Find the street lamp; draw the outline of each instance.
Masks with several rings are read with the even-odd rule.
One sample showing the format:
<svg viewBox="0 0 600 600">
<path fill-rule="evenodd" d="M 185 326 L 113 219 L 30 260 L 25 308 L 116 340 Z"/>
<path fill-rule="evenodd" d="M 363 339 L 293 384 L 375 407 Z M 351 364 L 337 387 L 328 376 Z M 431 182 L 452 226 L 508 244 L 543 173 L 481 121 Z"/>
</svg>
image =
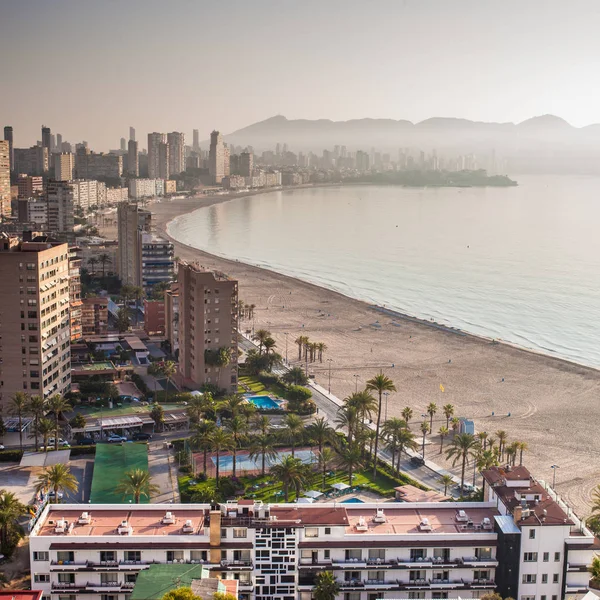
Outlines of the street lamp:
<svg viewBox="0 0 600 600">
<path fill-rule="evenodd" d="M 557 466 L 559 465 L 554 464 L 550 467 L 553 469 L 553 483 L 552 487 L 554 491 L 555 488 L 556 480 L 556 470 L 561 467 Z"/>
<path fill-rule="evenodd" d="M 329 364 L 329 378 L 328 391 L 330 395 L 331 393 L 331 363 L 334 361 L 330 358 L 326 360 Z"/>
<path fill-rule="evenodd" d="M 358 380 L 359 376 L 358 374 L 354 374 L 353 376 L 355 379 L 355 393 L 357 393 L 358 385 Z"/>
<path fill-rule="evenodd" d="M 385 397 L 385 421 L 387 421 L 388 407 L 388 402 L 389 392 L 383 392 L 383 394 Z"/>
<path fill-rule="evenodd" d="M 289 333 L 287 332 L 284 333 L 285 337 L 285 343 L 286 341 L 285 348 L 285 362 L 287 366 L 289 364 L 288 359 L 288 339 Z"/>
</svg>

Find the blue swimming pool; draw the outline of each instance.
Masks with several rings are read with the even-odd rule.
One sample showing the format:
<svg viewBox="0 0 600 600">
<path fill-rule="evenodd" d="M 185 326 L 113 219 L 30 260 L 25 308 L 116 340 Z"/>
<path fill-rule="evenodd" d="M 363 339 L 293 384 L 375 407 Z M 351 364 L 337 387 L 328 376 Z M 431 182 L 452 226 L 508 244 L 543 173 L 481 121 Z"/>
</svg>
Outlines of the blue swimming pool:
<svg viewBox="0 0 600 600">
<path fill-rule="evenodd" d="M 272 398 L 266 395 L 258 395 L 256 396 L 250 396 L 246 397 L 247 400 L 258 408 L 267 409 L 276 409 L 280 407 L 278 402 Z"/>
<path fill-rule="evenodd" d="M 261 470 L 261 457 L 254 460 L 249 458 L 248 454 L 238 454 L 236 462 L 236 470 L 238 474 L 245 470 L 250 471 Z M 318 457 L 310 450 L 296 450 L 295 457 L 299 459 L 304 463 L 316 462 Z M 219 463 L 220 475 L 233 470 L 233 456 L 220 456 Z M 274 464 L 280 462 L 283 457 L 291 454 L 291 451 L 280 451 L 274 460 L 267 459 L 265 462 L 267 469 Z M 212 462 L 216 465 L 216 457 L 211 457 Z"/>
<path fill-rule="evenodd" d="M 341 501 L 341 503 L 364 503 L 361 499 L 354 497 Z"/>
</svg>

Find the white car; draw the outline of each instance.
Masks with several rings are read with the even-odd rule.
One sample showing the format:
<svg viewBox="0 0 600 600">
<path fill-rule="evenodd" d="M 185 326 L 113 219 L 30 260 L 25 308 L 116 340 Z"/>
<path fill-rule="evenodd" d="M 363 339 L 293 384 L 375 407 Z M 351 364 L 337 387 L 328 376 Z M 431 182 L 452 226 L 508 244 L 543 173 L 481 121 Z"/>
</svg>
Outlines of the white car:
<svg viewBox="0 0 600 600">
<path fill-rule="evenodd" d="M 127 438 L 123 436 L 121 436 L 114 434 L 108 434 L 107 438 L 106 438 L 108 443 L 113 443 L 126 442 Z"/>
<path fill-rule="evenodd" d="M 1 444 L 0 445 L 0 450 L 4 450 L 5 448 L 5 446 Z"/>
</svg>

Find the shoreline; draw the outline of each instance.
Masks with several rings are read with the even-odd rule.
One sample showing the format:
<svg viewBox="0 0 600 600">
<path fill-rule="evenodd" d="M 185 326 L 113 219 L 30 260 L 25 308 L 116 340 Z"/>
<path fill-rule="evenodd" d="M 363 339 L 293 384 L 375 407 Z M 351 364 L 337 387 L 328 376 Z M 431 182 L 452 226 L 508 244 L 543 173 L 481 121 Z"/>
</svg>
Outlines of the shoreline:
<svg viewBox="0 0 600 600">
<path fill-rule="evenodd" d="M 239 198 L 266 192 L 190 198 L 150 205 L 158 231 L 173 241 L 178 257 L 227 272 L 239 281 L 240 299 L 256 305 L 254 327 L 270 329 L 277 343 L 277 351 L 284 356 L 287 339 L 290 362 L 297 362 L 296 336 L 302 335 L 327 344 L 325 359 L 331 358 L 334 362 L 313 363 L 310 368 L 318 383 L 327 387 L 329 364 L 331 368 L 331 391 L 342 399 L 381 369 L 393 379 L 398 389 L 389 399 L 389 416 L 399 416 L 403 406 L 412 406 L 415 415 L 411 424 L 415 430 L 428 402 L 436 402 L 440 410 L 434 419 L 434 432 L 447 422 L 440 414 L 442 405 L 449 402 L 456 407 L 456 415 L 474 419 L 478 430 L 488 431 L 492 436 L 497 429 L 507 430 L 510 440 L 526 441 L 530 448 L 525 454 L 525 464 L 541 479 L 551 477 L 549 466 L 554 463 L 562 466 L 556 487 L 578 514 L 588 513 L 593 489 L 600 481 L 600 445 L 588 424 L 600 394 L 600 370 L 557 357 L 421 319 L 353 298 L 327 288 L 267 269 L 212 255 L 179 242 L 167 233 L 168 222 L 191 211 Z M 427 457 L 446 466 L 436 447 L 439 437 L 432 434 Z M 241 329 L 250 329 L 253 323 L 241 322 Z M 444 384 L 445 393 L 440 392 L 439 385 Z"/>
</svg>

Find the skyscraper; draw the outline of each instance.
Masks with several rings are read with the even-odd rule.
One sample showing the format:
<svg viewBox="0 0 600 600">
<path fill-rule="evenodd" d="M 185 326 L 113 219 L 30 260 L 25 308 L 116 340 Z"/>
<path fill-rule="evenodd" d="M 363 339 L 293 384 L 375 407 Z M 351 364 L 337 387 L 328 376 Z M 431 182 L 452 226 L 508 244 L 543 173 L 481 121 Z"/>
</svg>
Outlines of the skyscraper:
<svg viewBox="0 0 600 600">
<path fill-rule="evenodd" d="M 160 178 L 159 148 L 161 143 L 166 143 L 166 134 L 154 132 L 148 134 L 148 176 L 152 179 Z"/>
<path fill-rule="evenodd" d="M 60 133 L 56 134 L 56 150 L 60 152 L 64 150 L 62 150 L 62 145 L 63 141 L 62 138 L 62 134 L 58 134 Z"/>
<path fill-rule="evenodd" d="M 135 141 L 136 139 L 136 133 L 134 128 L 130 126 L 129 129 L 129 139 Z"/>
<path fill-rule="evenodd" d="M 14 161 L 13 138 L 13 130 L 12 126 L 4 126 L 4 140 L 9 142 L 9 153 L 10 167 L 11 173 L 14 169 Z"/>
<path fill-rule="evenodd" d="M 225 170 L 224 159 L 225 149 L 221 134 L 216 130 L 211 133 L 211 141 L 209 153 L 209 174 L 211 175 L 213 184 L 220 184 L 225 174 Z"/>
<path fill-rule="evenodd" d="M 128 143 L 128 173 L 130 176 L 139 177 L 139 165 L 138 146 L 138 142 L 131 138 Z"/>
<path fill-rule="evenodd" d="M 140 209 L 137 205 L 124 202 L 118 205 L 117 218 L 118 222 L 117 273 L 123 284 L 138 285 L 141 280 L 141 233 L 150 232 L 151 222 L 151 215 L 150 211 Z"/>
<path fill-rule="evenodd" d="M 185 137 L 183 133 L 177 132 L 172 132 L 167 135 L 167 137 L 169 148 L 169 171 L 170 175 L 177 175 L 181 173 L 185 170 Z"/>
<path fill-rule="evenodd" d="M 244 152 L 240 155 L 239 166 L 239 174 L 245 177 L 251 177 L 253 173 L 253 154 L 249 152 Z"/>
<path fill-rule="evenodd" d="M 170 173 L 169 169 L 170 165 L 170 151 L 169 144 L 165 142 L 159 143 L 159 169 L 158 178 L 163 179 L 169 179 Z"/>
<path fill-rule="evenodd" d="M 0 142 L 0 215 L 2 218 L 10 216 L 11 212 L 11 201 L 10 178 L 10 146 L 9 141 L 5 140 Z"/>
<path fill-rule="evenodd" d="M 125 138 L 123 137 L 121 138 L 120 139 L 120 150 L 124 152 L 127 151 L 127 142 Z"/>
<path fill-rule="evenodd" d="M 52 148 L 52 143 L 51 138 L 52 136 L 50 127 L 42 126 L 42 147 L 47 148 L 48 155 L 50 155 Z"/>
<path fill-rule="evenodd" d="M 69 181 L 73 179 L 73 175 L 75 164 L 75 156 L 71 153 L 61 153 L 55 155 L 55 159 L 54 163 L 55 167 L 54 172 L 55 170 L 54 178 L 58 181 Z"/>
<path fill-rule="evenodd" d="M 193 131 L 193 150 L 196 152 L 200 151 L 199 150 L 199 132 L 196 128 Z"/>
</svg>

